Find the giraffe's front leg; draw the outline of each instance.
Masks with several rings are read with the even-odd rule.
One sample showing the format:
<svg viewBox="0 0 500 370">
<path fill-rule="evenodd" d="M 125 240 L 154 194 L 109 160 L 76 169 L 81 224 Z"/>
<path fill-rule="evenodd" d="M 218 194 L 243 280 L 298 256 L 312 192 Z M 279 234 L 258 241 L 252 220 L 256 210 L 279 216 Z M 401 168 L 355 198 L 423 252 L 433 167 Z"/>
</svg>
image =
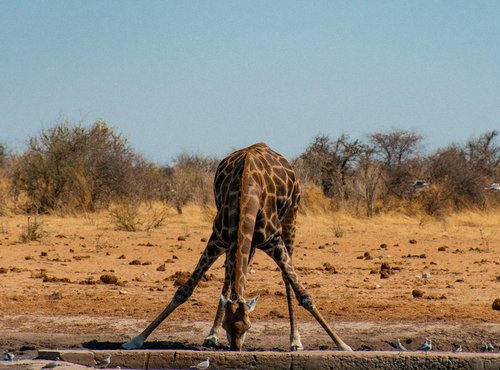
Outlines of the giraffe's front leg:
<svg viewBox="0 0 500 370">
<path fill-rule="evenodd" d="M 144 343 L 145 339 L 142 334 L 140 334 L 133 338 L 129 341 L 123 344 L 122 343 L 122 348 L 130 350 L 131 349 L 137 349 L 142 348 L 142 347 Z"/>
<path fill-rule="evenodd" d="M 195 269 L 186 283 L 179 287 L 171 301 L 167 306 L 148 326 L 143 332 L 132 339 L 128 342 L 123 344 L 121 348 L 128 349 L 132 349 L 141 348 L 144 342 L 147 338 L 175 309 L 186 301 L 192 294 L 199 281 L 210 267 L 226 249 L 218 242 L 218 241 L 214 235 L 212 235 Z"/>
<path fill-rule="evenodd" d="M 290 258 L 284 245 L 280 240 L 276 244 L 264 250 L 278 265 L 281 270 L 284 277 L 290 284 L 300 305 L 310 312 L 331 338 L 336 344 L 339 350 L 346 351 L 352 351 L 352 348 L 345 343 L 328 324 L 316 307 L 312 298 L 300 283 L 299 283 L 297 275 L 292 267 Z"/>
<path fill-rule="evenodd" d="M 302 351 L 304 348 L 301 342 L 301 338 L 297 327 L 295 318 L 292 291 L 289 283 L 283 275 L 284 282 L 285 281 L 287 300 L 289 312 L 290 326 L 290 351 Z"/>
<path fill-rule="evenodd" d="M 217 347 L 219 344 L 219 340 L 218 336 L 222 327 L 222 321 L 224 314 L 222 299 L 220 299 L 217 310 L 213 325 L 208 335 L 205 339 L 203 345 L 207 347 Z M 228 299 L 228 294 L 231 282 L 231 266 L 228 262 L 228 252 L 226 252 L 225 272 L 225 276 L 223 285 L 221 295 Z"/>
<path fill-rule="evenodd" d="M 218 339 L 221 327 L 222 319 L 224 313 L 223 312 L 223 308 L 220 300 L 219 299 L 219 303 L 215 318 L 214 323 L 208 335 L 205 339 L 203 343 L 203 346 L 210 347 L 217 347 L 219 343 L 219 339 Z"/>
</svg>

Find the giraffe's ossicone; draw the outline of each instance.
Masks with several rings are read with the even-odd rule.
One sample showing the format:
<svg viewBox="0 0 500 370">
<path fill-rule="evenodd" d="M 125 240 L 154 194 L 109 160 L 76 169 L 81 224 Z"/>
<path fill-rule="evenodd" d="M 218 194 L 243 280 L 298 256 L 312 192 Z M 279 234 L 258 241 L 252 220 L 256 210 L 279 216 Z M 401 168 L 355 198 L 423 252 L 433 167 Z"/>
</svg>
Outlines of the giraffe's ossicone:
<svg viewBox="0 0 500 370">
<path fill-rule="evenodd" d="M 218 345 L 218 331 L 222 326 L 226 332 L 231 350 L 242 350 L 246 333 L 251 327 L 249 314 L 255 307 L 258 297 L 246 302 L 245 291 L 247 281 L 248 267 L 256 249 L 262 250 L 276 262 L 281 271 L 285 285 L 290 319 L 290 350 L 302 350 L 302 346 L 294 315 L 293 293 L 301 305 L 312 314 L 341 350 L 351 350 L 329 326 L 316 307 L 312 298 L 300 283 L 292 265 L 292 259 L 295 235 L 295 224 L 300 198 L 300 187 L 293 168 L 285 158 L 271 149 L 265 144 L 259 143 L 233 153 L 224 159 L 217 168 L 214 184 L 214 192 L 217 210 L 210 239 L 195 269 L 186 283 L 177 290 L 169 305 L 165 309 L 142 333 L 123 345 L 124 348 L 138 348 L 159 324 L 191 296 L 196 285 L 214 262 L 222 255 L 226 255 L 224 284 L 213 327 L 205 341 L 205 345 Z"/>
</svg>

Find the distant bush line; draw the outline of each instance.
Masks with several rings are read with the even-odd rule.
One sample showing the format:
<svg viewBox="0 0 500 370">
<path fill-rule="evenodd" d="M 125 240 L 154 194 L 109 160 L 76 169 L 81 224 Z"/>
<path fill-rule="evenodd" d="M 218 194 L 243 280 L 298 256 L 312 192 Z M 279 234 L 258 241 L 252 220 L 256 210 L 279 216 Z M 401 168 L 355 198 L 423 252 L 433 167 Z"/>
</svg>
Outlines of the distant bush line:
<svg viewBox="0 0 500 370">
<path fill-rule="evenodd" d="M 291 160 L 302 183 L 302 211 L 344 211 L 356 216 L 372 216 L 379 213 L 396 211 L 410 214 L 423 213 L 435 215 L 471 209 L 486 210 L 500 206 L 500 148 L 497 130 L 489 131 L 462 144 L 452 144 L 428 154 L 422 152 L 422 136 L 415 131 L 393 130 L 366 135 L 365 139 L 351 139 L 346 133 L 336 137 L 321 135 L 315 136 L 305 151 Z M 10 212 L 31 214 L 92 212 L 109 208 L 113 205 L 149 203 L 160 201 L 173 207 L 181 214 L 185 204 L 195 203 L 207 208 L 214 205 L 212 182 L 219 159 L 208 156 L 180 154 L 170 166 L 160 166 L 149 161 L 135 151 L 124 137 L 108 126 L 105 121 L 100 120 L 87 127 L 63 121 L 41 131 L 38 136 L 29 138 L 27 148 L 23 154 L 10 153 L 5 145 L 0 144 L 0 215 Z"/>
</svg>

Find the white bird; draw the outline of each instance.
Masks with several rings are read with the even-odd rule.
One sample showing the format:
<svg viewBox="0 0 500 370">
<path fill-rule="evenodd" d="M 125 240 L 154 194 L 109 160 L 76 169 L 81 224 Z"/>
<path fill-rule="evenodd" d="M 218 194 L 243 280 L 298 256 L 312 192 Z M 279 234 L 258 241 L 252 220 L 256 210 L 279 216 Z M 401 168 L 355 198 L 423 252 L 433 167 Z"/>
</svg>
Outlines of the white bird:
<svg viewBox="0 0 500 370">
<path fill-rule="evenodd" d="M 494 347 L 492 343 L 493 342 L 488 342 L 484 344 L 481 348 L 481 350 L 485 352 L 489 352 L 493 351 Z"/>
<path fill-rule="evenodd" d="M 98 362 L 96 362 L 96 366 L 94 367 L 101 368 L 107 368 L 105 367 L 109 366 L 111 358 L 111 354 L 108 354 L 105 358 Z"/>
<path fill-rule="evenodd" d="M 463 351 L 463 350 L 461 345 L 460 345 L 452 352 L 459 353 Z"/>
<path fill-rule="evenodd" d="M 196 365 L 191 366 L 191 368 L 202 369 L 207 369 L 210 365 L 209 358 L 208 356 L 205 360 Z"/>
<path fill-rule="evenodd" d="M 397 338 L 396 347 L 400 352 L 407 351 L 407 350 L 401 343 L 399 338 Z"/>
<path fill-rule="evenodd" d="M 13 361 L 15 357 L 14 353 L 8 352 L 6 352 L 4 357 L 4 361 Z"/>
<path fill-rule="evenodd" d="M 418 348 L 418 350 L 423 351 L 427 353 L 428 351 L 432 350 L 432 341 L 430 339 L 426 338 L 425 339 L 425 340 L 421 347 Z"/>
</svg>

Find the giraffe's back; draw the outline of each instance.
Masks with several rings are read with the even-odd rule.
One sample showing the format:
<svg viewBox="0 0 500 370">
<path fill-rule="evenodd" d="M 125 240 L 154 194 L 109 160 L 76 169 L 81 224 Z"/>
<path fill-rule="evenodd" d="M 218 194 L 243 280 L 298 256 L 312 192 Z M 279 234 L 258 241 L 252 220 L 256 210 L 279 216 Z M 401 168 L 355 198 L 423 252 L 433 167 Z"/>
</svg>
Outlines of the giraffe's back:
<svg viewBox="0 0 500 370">
<path fill-rule="evenodd" d="M 281 221 L 292 204 L 298 202 L 300 190 L 293 168 L 287 160 L 263 143 L 259 143 L 237 151 L 228 156 L 219 164 L 214 181 L 214 188 L 216 203 L 218 211 L 214 221 L 214 230 L 225 244 L 229 244 L 237 239 L 238 224 L 240 219 L 240 211 L 242 196 L 247 197 L 247 192 L 252 192 L 251 196 L 257 200 L 256 204 L 258 208 L 253 235 L 253 244 L 258 246 L 264 243 L 281 231 Z"/>
</svg>

